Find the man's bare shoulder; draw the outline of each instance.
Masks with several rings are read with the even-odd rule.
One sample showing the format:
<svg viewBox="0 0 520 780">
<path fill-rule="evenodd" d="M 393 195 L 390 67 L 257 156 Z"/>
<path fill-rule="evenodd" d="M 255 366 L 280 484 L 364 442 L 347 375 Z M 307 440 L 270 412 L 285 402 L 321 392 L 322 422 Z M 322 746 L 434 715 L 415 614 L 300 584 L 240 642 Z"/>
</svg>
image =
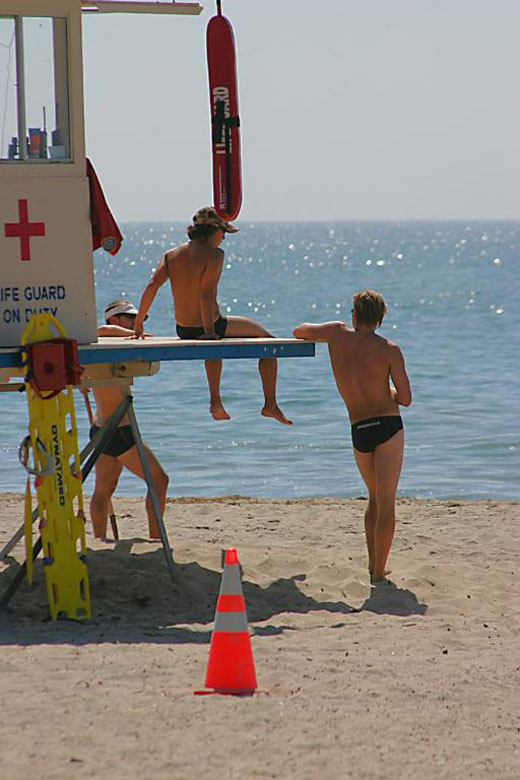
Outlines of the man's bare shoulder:
<svg viewBox="0 0 520 780">
<path fill-rule="evenodd" d="M 349 327 L 345 322 L 341 321 L 332 321 L 325 324 L 327 327 L 332 338 L 340 338 L 342 339 L 349 338 L 355 334 L 355 330 Z"/>
<path fill-rule="evenodd" d="M 224 250 L 201 243 L 188 242 L 174 248 L 167 253 L 167 257 L 168 261 L 190 257 L 194 260 L 203 260 L 207 262 L 222 262 L 224 255 Z"/>
<path fill-rule="evenodd" d="M 355 331 L 354 329 L 349 327 L 346 323 L 339 320 L 332 320 L 332 322 L 325 323 L 329 328 L 331 333 L 335 334 L 339 336 L 351 336 Z"/>
<path fill-rule="evenodd" d="M 385 339 L 386 344 L 387 348 L 393 352 L 401 352 L 399 345 L 395 342 L 388 339 Z"/>
<path fill-rule="evenodd" d="M 293 334 L 295 338 L 303 338 L 315 341 L 332 343 L 345 338 L 349 338 L 352 332 L 342 321 L 332 321 L 321 323 L 303 323 L 294 329 Z"/>
<path fill-rule="evenodd" d="M 173 260 L 174 258 L 184 254 L 188 251 L 190 245 L 188 241 L 184 243 L 173 247 L 166 251 L 164 256 L 168 260 Z"/>
<path fill-rule="evenodd" d="M 205 247 L 197 253 L 197 259 L 204 264 L 204 273 L 212 275 L 220 275 L 223 264 L 224 257 L 224 253 L 221 249 L 214 247 Z"/>
<path fill-rule="evenodd" d="M 387 358 L 391 363 L 397 360 L 402 360 L 402 353 L 400 348 L 398 344 L 391 340 L 381 337 L 383 346 Z"/>
</svg>

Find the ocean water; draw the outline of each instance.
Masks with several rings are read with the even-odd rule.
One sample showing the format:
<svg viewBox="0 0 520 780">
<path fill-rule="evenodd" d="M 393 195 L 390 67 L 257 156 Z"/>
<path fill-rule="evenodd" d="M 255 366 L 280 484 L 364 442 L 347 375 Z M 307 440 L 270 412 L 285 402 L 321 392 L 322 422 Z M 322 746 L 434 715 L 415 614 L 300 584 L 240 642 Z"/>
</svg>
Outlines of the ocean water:
<svg viewBox="0 0 520 780">
<path fill-rule="evenodd" d="M 399 494 L 414 497 L 520 499 L 520 311 L 518 275 L 520 256 L 520 222 L 492 222 L 240 223 L 240 233 L 225 239 L 226 261 L 218 295 L 223 313 L 254 317 L 279 337 L 289 337 L 294 326 L 303 321 L 322 321 L 349 318 L 353 292 L 367 286 L 383 293 L 389 308 L 380 334 L 398 342 L 404 352 L 414 398 L 412 406 L 402 411 L 405 424 L 405 456 Z M 317 345 L 317 357 L 279 360 L 278 401 L 295 425 L 290 428 L 261 417 L 262 393 L 255 360 L 230 360 L 223 365 L 223 397 L 232 421 L 215 423 L 210 417 L 203 364 L 198 361 L 165 363 L 157 376 L 135 380 L 135 406 L 142 434 L 170 475 L 170 496 L 217 496 L 233 494 L 288 498 L 329 496 L 354 497 L 365 493 L 352 456 L 347 413 L 336 391 L 325 345 Z M 123 224 L 124 244 L 116 258 L 99 251 L 95 254 L 96 288 L 99 315 L 108 301 L 124 296 L 138 302 L 141 291 L 165 249 L 185 239 L 185 224 Z M 0 490 L 23 490 L 24 472 L 17 459 L 18 446 L 27 429 L 25 397 L 2 395 L 2 433 L 0 451 Z M 161 336 L 175 333 L 171 297 L 166 286 L 158 294 L 147 323 L 149 331 Z M 124 472 L 117 491 L 121 494 L 142 495 L 143 483 Z M 86 440 L 88 424 L 79 393 L 77 405 L 81 445 Z M 93 488 L 90 476 L 85 492 Z"/>
</svg>

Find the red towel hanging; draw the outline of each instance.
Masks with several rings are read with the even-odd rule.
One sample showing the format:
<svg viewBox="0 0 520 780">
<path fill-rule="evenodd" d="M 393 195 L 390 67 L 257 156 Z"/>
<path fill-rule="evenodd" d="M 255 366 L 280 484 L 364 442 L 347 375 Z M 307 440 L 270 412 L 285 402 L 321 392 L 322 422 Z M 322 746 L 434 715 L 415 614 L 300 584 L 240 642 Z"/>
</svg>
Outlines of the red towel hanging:
<svg viewBox="0 0 520 780">
<path fill-rule="evenodd" d="M 95 171 L 89 159 L 86 157 L 86 171 L 89 182 L 90 198 L 90 214 L 92 229 L 93 251 L 101 247 L 113 256 L 119 251 L 123 238 L 116 222 L 108 206 L 99 181 Z"/>
</svg>

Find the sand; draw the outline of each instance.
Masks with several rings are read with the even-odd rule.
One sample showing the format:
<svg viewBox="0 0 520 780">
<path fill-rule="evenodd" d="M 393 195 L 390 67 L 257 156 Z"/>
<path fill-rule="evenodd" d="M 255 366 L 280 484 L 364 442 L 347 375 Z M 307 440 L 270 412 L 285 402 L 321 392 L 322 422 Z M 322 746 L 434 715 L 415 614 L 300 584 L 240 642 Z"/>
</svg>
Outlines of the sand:
<svg viewBox="0 0 520 780">
<path fill-rule="evenodd" d="M 114 499 L 121 535 L 119 543 L 95 541 L 87 528 L 93 619 L 84 623 L 49 621 L 41 560 L 36 565 L 34 586 L 22 585 L 0 619 L 2 728 L 0 746 L 1 780 L 28 778 L 178 778 L 240 778 L 471 779 L 516 780 L 520 775 L 520 577 L 519 508 L 518 503 L 399 500 L 397 533 L 390 559 L 392 585 L 372 589 L 368 582 L 362 525 L 363 500 L 271 501 L 232 497 L 220 500 L 169 500 L 165 520 L 176 563 L 176 584 L 172 585 L 160 544 L 147 542 L 143 499 Z M 266 692 L 251 698 L 192 695 L 203 686 L 221 571 L 221 550 L 231 546 L 238 547 L 259 687 Z M 22 497 L 7 494 L 0 497 L 0 548 L 10 537 L 22 520 Z M 22 544 L 0 568 L 1 593 L 23 558 Z"/>
</svg>

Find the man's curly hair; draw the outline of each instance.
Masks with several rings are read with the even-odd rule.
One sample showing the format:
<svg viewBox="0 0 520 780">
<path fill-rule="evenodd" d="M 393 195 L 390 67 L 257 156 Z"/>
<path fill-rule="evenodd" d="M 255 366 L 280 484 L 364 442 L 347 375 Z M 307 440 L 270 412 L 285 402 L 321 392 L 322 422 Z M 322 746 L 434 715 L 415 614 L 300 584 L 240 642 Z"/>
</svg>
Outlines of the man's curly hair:
<svg viewBox="0 0 520 780">
<path fill-rule="evenodd" d="M 217 225 L 211 224 L 202 224 L 198 225 L 189 225 L 187 228 L 187 233 L 190 240 L 198 240 L 205 241 L 209 239 L 211 235 L 212 235 L 219 230 L 222 230 Z"/>
</svg>

